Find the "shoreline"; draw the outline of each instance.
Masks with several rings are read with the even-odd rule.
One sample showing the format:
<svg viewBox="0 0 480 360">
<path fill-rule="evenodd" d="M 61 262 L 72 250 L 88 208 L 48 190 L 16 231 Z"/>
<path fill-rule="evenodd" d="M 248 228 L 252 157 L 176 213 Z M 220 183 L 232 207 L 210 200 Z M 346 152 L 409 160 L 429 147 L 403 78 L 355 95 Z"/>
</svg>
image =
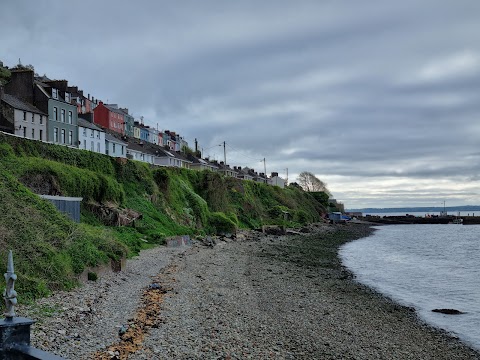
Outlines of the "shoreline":
<svg viewBox="0 0 480 360">
<path fill-rule="evenodd" d="M 341 244 L 370 235 L 375 230 L 366 225 L 337 225 L 317 224 L 309 226 L 310 233 L 282 236 L 266 235 L 256 232 L 239 232 L 236 239 L 224 239 L 211 248 L 197 242 L 194 246 L 174 249 L 159 247 L 142 252 L 139 257 L 127 261 L 127 272 L 112 274 L 68 293 L 60 293 L 21 309 L 20 313 L 39 321 L 33 327 L 32 345 L 71 359 L 124 359 L 128 358 L 116 346 L 120 340 L 119 331 L 126 324 L 134 324 L 140 313 L 145 313 L 143 294 L 155 283 L 162 293 L 159 313 L 149 320 L 150 324 L 128 360 L 185 358 L 198 359 L 210 358 L 239 359 L 277 358 L 282 359 L 360 359 L 383 358 L 412 359 L 480 359 L 480 353 L 447 333 L 422 322 L 412 310 L 355 281 L 353 274 L 343 266 L 337 249 Z"/>
<path fill-rule="evenodd" d="M 345 266 L 342 265 L 342 269 L 349 274 L 349 278 L 347 281 L 351 282 L 353 286 L 359 287 L 363 291 L 381 299 L 395 307 L 398 307 L 402 309 L 406 317 L 410 318 L 421 326 L 426 328 L 429 331 L 448 338 L 455 342 L 459 342 L 463 346 L 469 349 L 480 358 L 480 350 L 476 348 L 444 329 L 435 326 L 422 319 L 417 313 L 415 308 L 400 304 L 394 298 L 390 297 L 371 287 L 356 280 L 356 275 L 349 269 Z M 350 239 L 341 244 L 337 250 L 337 256 L 341 264 L 342 260 L 338 253 L 340 247 L 352 241 L 359 240 L 360 238 L 356 239 Z M 369 224 L 368 227 L 379 226 L 384 226 L 389 224 Z M 372 232 L 367 236 L 371 236 L 377 229 L 371 228 Z"/>
<path fill-rule="evenodd" d="M 342 265 L 337 252 L 340 245 L 369 235 L 376 230 L 364 225 L 319 225 L 311 227 L 312 233 L 295 236 L 262 236 L 251 241 L 225 243 L 208 250 L 195 248 L 177 264 L 178 270 L 174 277 L 172 295 L 166 299 L 162 314 L 162 325 L 145 340 L 144 349 L 132 355 L 131 359 L 207 358 L 242 359 L 246 358 L 317 359 L 360 359 L 383 358 L 409 359 L 413 358 L 432 359 L 480 359 L 480 353 L 448 334 L 421 321 L 412 309 L 398 304 L 378 292 L 355 281 L 352 273 Z M 183 340 L 181 347 L 170 334 L 175 334 Z"/>
</svg>

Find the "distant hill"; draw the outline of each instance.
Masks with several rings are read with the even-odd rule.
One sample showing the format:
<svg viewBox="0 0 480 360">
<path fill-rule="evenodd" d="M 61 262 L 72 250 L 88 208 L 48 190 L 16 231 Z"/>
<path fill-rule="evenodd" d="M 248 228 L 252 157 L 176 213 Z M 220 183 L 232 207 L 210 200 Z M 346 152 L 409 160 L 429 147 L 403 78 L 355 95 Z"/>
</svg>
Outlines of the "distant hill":
<svg viewBox="0 0 480 360">
<path fill-rule="evenodd" d="M 427 213 L 436 212 L 440 212 L 444 210 L 443 206 L 439 207 L 414 207 L 392 208 L 373 208 L 351 209 L 347 209 L 346 212 L 361 212 L 365 214 L 370 213 L 405 213 L 422 212 Z M 470 211 L 473 212 L 480 211 L 480 205 L 469 205 L 467 206 L 463 206 L 445 207 L 446 212 Z"/>
</svg>

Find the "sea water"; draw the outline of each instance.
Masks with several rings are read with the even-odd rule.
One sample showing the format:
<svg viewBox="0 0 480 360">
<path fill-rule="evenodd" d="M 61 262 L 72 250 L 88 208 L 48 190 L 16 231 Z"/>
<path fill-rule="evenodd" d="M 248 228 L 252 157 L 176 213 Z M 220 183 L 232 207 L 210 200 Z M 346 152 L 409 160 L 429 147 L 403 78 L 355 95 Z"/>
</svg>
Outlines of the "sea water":
<svg viewBox="0 0 480 360">
<path fill-rule="evenodd" d="M 340 254 L 343 264 L 353 272 L 359 282 L 373 288 L 401 304 L 415 308 L 419 317 L 429 324 L 445 330 L 480 351 L 480 225 L 392 225 L 379 227 L 372 236 L 348 243 L 341 247 Z M 431 311 L 440 308 L 456 309 L 466 313 L 459 315 L 447 315 Z"/>
</svg>

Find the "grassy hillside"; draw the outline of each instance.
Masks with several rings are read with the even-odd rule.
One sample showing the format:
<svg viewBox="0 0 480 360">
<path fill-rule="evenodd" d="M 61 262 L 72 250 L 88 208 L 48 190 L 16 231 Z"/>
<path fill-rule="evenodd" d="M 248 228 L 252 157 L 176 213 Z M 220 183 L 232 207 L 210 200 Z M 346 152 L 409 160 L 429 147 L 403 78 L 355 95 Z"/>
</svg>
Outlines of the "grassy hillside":
<svg viewBox="0 0 480 360">
<path fill-rule="evenodd" d="M 297 226 L 319 220 L 324 208 L 319 199 L 296 188 L 281 189 L 263 184 L 224 177 L 212 172 L 153 167 L 136 161 L 120 161 L 104 155 L 12 137 L 0 134 L 0 211 L 2 215 L 0 223 L 0 265 L 4 270 L 8 250 L 13 249 L 16 272 L 19 276 L 17 286 L 22 299 L 43 296 L 54 290 L 71 288 L 76 285 L 76 276 L 88 266 L 94 266 L 122 256 L 132 256 L 145 247 L 163 243 L 167 236 L 183 234 L 198 235 L 232 232 L 239 228 L 255 228 L 265 224 L 283 224 L 283 211 L 289 211 L 289 226 Z M 81 223 L 74 223 L 34 193 L 83 197 Z M 130 208 L 143 216 L 131 226 L 113 226 L 98 210 L 106 207 L 118 212 Z"/>
</svg>

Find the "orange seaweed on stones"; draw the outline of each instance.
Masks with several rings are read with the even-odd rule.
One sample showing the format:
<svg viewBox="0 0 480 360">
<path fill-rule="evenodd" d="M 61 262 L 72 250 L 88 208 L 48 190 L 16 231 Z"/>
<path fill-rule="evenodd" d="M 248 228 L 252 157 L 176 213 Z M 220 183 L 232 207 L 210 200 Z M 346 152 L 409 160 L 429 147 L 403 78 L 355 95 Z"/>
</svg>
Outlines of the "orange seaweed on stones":
<svg viewBox="0 0 480 360">
<path fill-rule="evenodd" d="M 139 350 L 142 346 L 145 336 L 150 328 L 154 328 L 158 327 L 162 320 L 160 319 L 161 305 L 167 293 L 173 289 L 162 286 L 157 284 L 171 282 L 175 279 L 165 279 L 163 275 L 158 275 L 153 280 L 152 285 L 144 291 L 140 307 L 133 319 L 129 320 L 128 327 L 124 334 L 120 336 L 120 342 L 110 345 L 106 350 L 97 352 L 93 354 L 92 359 L 97 360 L 126 360 L 130 354 L 134 353 Z M 171 274 L 178 269 L 172 266 L 164 273 Z M 156 283 L 155 287 L 151 286 Z"/>
</svg>

